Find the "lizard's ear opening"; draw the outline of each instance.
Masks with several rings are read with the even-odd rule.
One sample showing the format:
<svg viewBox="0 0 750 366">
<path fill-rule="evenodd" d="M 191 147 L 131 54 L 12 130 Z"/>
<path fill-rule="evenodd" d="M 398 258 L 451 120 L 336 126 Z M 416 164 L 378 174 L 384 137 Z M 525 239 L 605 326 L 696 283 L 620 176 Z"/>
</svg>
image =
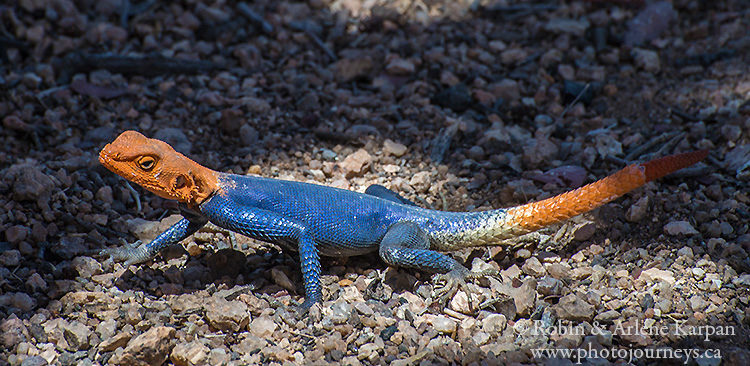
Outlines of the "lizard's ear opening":
<svg viewBox="0 0 750 366">
<path fill-rule="evenodd" d="M 176 190 L 180 190 L 184 188 L 189 185 L 189 181 L 187 177 L 185 175 L 181 174 L 176 177 L 174 184 L 174 186 Z"/>
</svg>

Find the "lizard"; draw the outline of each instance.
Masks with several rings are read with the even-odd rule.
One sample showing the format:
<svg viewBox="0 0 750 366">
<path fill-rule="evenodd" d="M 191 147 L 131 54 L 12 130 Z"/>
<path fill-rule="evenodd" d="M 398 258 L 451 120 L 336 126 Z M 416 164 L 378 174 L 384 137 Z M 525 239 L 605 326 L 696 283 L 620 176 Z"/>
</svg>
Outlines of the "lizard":
<svg viewBox="0 0 750 366">
<path fill-rule="evenodd" d="M 484 276 L 487 272 L 473 272 L 446 253 L 468 247 L 502 245 L 506 241 L 589 211 L 611 201 L 648 182 L 699 162 L 707 156 L 708 150 L 687 152 L 627 166 L 609 176 L 579 188 L 542 200 L 513 207 L 473 212 L 451 212 L 422 208 L 381 185 L 372 185 L 363 193 L 316 184 L 220 172 L 204 167 L 175 150 L 165 142 L 147 137 L 136 131 L 125 131 L 100 151 L 99 162 L 111 171 L 161 197 L 179 202 L 183 217 L 149 243 L 138 242 L 104 250 L 103 254 L 126 265 L 141 263 L 153 259 L 162 248 L 179 243 L 209 222 L 223 228 L 262 241 L 273 243 L 298 251 L 305 297 L 300 307 L 303 311 L 322 300 L 320 256 L 344 257 L 376 252 L 386 264 L 436 273 L 436 280 L 444 284 L 441 298 L 454 295 L 458 288 L 468 293 L 467 280 Z"/>
</svg>

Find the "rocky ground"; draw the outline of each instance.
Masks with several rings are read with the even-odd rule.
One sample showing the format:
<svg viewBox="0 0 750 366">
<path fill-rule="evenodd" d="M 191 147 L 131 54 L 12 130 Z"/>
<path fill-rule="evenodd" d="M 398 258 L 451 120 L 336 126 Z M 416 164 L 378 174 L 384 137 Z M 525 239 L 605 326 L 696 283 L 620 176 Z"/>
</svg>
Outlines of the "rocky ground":
<svg viewBox="0 0 750 366">
<path fill-rule="evenodd" d="M 223 1 L 23 0 L 0 5 L 0 319 L 0 365 L 164 364 L 346 364 L 531 364 L 564 365 L 578 362 L 576 355 L 554 359 L 534 353 L 539 349 L 608 350 L 581 361 L 590 364 L 750 364 L 750 189 L 750 15 L 747 1 L 521 1 L 340 0 L 228 2 Z M 302 298 L 299 268 L 293 253 L 208 227 L 147 264 L 125 267 L 99 256 L 97 251 L 126 241 L 149 240 L 178 218 L 175 205 L 126 182 L 97 164 L 97 150 L 127 128 L 164 140 L 204 165 L 222 171 L 304 181 L 361 191 L 378 182 L 427 207 L 460 211 L 507 207 L 554 195 L 610 174 L 628 163 L 682 151 L 710 149 L 709 158 L 694 167 L 655 182 L 593 212 L 544 231 L 508 249 L 494 248 L 454 253 L 469 266 L 501 269 L 501 275 L 474 282 L 476 312 L 461 291 L 443 308 L 435 302 L 429 274 L 386 267 L 376 255 L 323 261 L 324 302 L 298 321 L 293 308 Z M 673 357 L 645 353 L 663 349 L 686 350 Z"/>
</svg>

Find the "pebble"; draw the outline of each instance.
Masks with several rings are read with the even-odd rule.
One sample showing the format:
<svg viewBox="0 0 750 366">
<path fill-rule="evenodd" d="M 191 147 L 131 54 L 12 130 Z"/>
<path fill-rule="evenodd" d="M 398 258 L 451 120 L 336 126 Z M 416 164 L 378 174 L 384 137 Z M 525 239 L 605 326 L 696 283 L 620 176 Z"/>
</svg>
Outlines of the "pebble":
<svg viewBox="0 0 750 366">
<path fill-rule="evenodd" d="M 680 248 L 677 252 L 677 254 L 679 257 L 683 257 L 688 259 L 692 259 L 694 256 L 692 248 L 688 247 L 682 247 L 684 248 Z"/>
<path fill-rule="evenodd" d="M 335 324 L 343 324 L 347 322 L 350 318 L 354 309 L 353 306 L 346 302 L 342 301 L 336 301 L 331 307 L 330 320 Z"/>
<path fill-rule="evenodd" d="M 501 98 L 506 101 L 509 102 L 520 100 L 521 96 L 520 86 L 516 80 L 506 78 L 501 80 L 498 82 L 488 85 L 488 90 L 497 98 Z"/>
<path fill-rule="evenodd" d="M 336 80 L 342 83 L 350 82 L 357 79 L 364 78 L 370 75 L 375 65 L 373 60 L 368 56 L 362 55 L 355 58 L 344 58 L 336 62 L 333 66 L 333 70 Z"/>
<path fill-rule="evenodd" d="M 411 61 L 398 58 L 395 58 L 388 63 L 385 68 L 388 73 L 392 75 L 401 76 L 408 75 L 412 74 L 415 70 L 415 65 Z"/>
<path fill-rule="evenodd" d="M 541 263 L 537 257 L 531 257 L 525 261 L 522 267 L 522 271 L 527 274 L 536 277 L 543 277 L 546 273 L 544 266 Z"/>
<path fill-rule="evenodd" d="M 502 314 L 490 314 L 482 320 L 482 330 L 490 335 L 496 336 L 501 334 L 506 327 L 507 321 L 506 317 Z"/>
<path fill-rule="evenodd" d="M 645 195 L 640 198 L 632 205 L 628 209 L 625 218 L 630 222 L 636 223 L 641 221 L 645 218 L 648 213 L 649 201 L 649 195 Z"/>
<path fill-rule="evenodd" d="M 441 333 L 447 334 L 451 334 L 455 332 L 457 327 L 457 322 L 447 317 L 441 315 L 436 317 L 432 321 L 432 325 L 435 330 Z"/>
<path fill-rule="evenodd" d="M 157 326 L 151 328 L 129 341 L 122 354 L 115 354 L 109 362 L 117 364 L 150 365 L 156 365 L 163 364 L 167 359 L 170 353 L 172 343 L 174 342 L 175 329 L 171 327 Z"/>
<path fill-rule="evenodd" d="M 358 149 L 355 153 L 348 155 L 340 165 L 345 174 L 348 179 L 355 176 L 359 176 L 365 173 L 369 168 L 372 161 L 372 157 L 367 151 L 363 149 Z"/>
<path fill-rule="evenodd" d="M 185 366 L 202 365 L 206 363 L 210 349 L 205 345 L 198 341 L 193 341 L 186 343 L 182 343 L 175 345 L 170 354 L 170 360 L 177 366 Z"/>
<path fill-rule="evenodd" d="M 634 335 L 530 336 L 536 321 L 549 328 L 559 320 L 586 326 L 631 321 L 656 328 L 671 318 L 713 324 L 735 324 L 745 317 L 750 276 L 744 271 L 750 237 L 742 220 L 750 202 L 742 184 L 750 178 L 750 145 L 745 144 L 750 104 L 745 101 L 750 83 L 731 81 L 744 72 L 730 52 L 683 57 L 696 39 L 708 44 L 735 44 L 744 29 L 734 12 L 718 20 L 719 33 L 676 12 L 672 2 L 657 0 L 639 8 L 566 5 L 542 17 L 521 17 L 510 23 L 477 16 L 470 22 L 428 22 L 432 18 L 466 18 L 472 10 L 456 2 L 428 2 L 412 9 L 417 23 L 377 1 L 338 1 L 326 12 L 326 1 L 246 4 L 263 19 L 251 21 L 237 11 L 238 3 L 224 1 L 149 8 L 146 16 L 161 19 L 174 33 L 161 37 L 158 24 L 130 16 L 127 29 L 118 24 L 122 0 L 95 1 L 93 18 L 72 1 L 19 0 L 20 13 L 5 12 L 7 32 L 31 47 L 6 49 L 11 70 L 0 76 L 0 84 L 13 98 L 0 99 L 3 147 L 0 158 L 0 285 L 0 348 L 7 351 L 1 361 L 12 365 L 171 364 L 181 365 L 300 364 L 534 364 L 529 348 L 646 347 L 675 343 L 669 337 Z M 218 171 L 315 182 L 360 191 L 374 183 L 424 198 L 429 205 L 460 212 L 510 206 L 545 198 L 615 171 L 629 154 L 672 127 L 688 131 L 689 138 L 664 153 L 710 148 L 713 156 L 696 166 L 710 174 L 669 178 L 651 184 L 599 209 L 604 231 L 581 219 L 559 234 L 541 232 L 536 248 L 491 248 L 491 268 L 503 268 L 502 275 L 472 281 L 474 307 L 490 299 L 497 301 L 481 311 L 468 307 L 468 296 L 460 290 L 444 310 L 434 299 L 428 273 L 372 265 L 377 256 L 323 259 L 323 301 L 298 320 L 292 312 L 300 294 L 299 268 L 275 249 L 237 234 L 237 250 L 228 250 L 229 236 L 208 226 L 184 241 L 190 257 L 179 246 L 146 263 L 125 267 L 91 253 L 117 245 L 118 238 L 150 240 L 181 218 L 176 205 L 136 185 L 140 206 L 119 177 L 97 164 L 97 152 L 123 130 L 132 129 L 172 142 L 192 159 Z M 90 44 L 104 44 L 112 54 L 150 54 L 217 63 L 221 70 L 153 76 L 98 70 L 70 76 L 53 58 L 66 59 Z M 638 127 L 649 121 L 647 107 L 613 115 L 629 100 L 648 99 L 659 89 L 678 106 L 703 105 L 687 112 L 711 124 L 677 117 L 654 122 L 651 130 Z M 749 353 L 731 345 L 732 338 L 711 337 L 727 364 L 747 364 Z M 706 90 L 711 103 L 696 103 L 696 95 L 663 88 L 661 74 L 681 76 L 688 89 Z M 593 233 L 603 241 L 568 251 L 559 248 L 572 239 L 590 241 Z M 368 156 L 347 172 L 343 166 L 361 148 Z M 484 254 L 479 250 L 450 254 L 462 262 Z M 676 220 L 687 220 L 690 228 L 669 233 Z M 696 84 L 697 76 L 710 71 L 711 80 Z M 728 94 L 714 91 L 729 82 Z M 691 198 L 700 205 L 691 217 Z M 661 235 L 679 244 L 664 246 Z M 652 13 L 657 6 L 671 10 L 663 14 Z"/>
<path fill-rule="evenodd" d="M 13 249 L 15 250 L 11 250 L 3 251 L 0 255 L 0 265 L 7 267 L 13 267 L 18 266 L 21 262 L 22 257 L 20 251 Z"/>
<path fill-rule="evenodd" d="M 700 234 L 689 222 L 685 221 L 673 221 L 664 225 L 664 232 L 669 235 L 675 236 L 679 235 L 690 236 Z"/>
<path fill-rule="evenodd" d="M 277 325 L 271 317 L 265 316 L 261 316 L 254 319 L 250 324 L 249 329 L 255 336 L 265 338 L 270 338 L 273 334 L 276 329 L 277 329 Z"/>
<path fill-rule="evenodd" d="M 658 53 L 654 51 L 639 48 L 635 48 L 630 52 L 633 58 L 636 66 L 648 72 L 658 72 L 661 68 L 660 62 L 660 58 Z"/>
<path fill-rule="evenodd" d="M 591 321 L 595 314 L 595 308 L 582 299 L 573 294 L 569 294 L 561 298 L 557 304 L 553 306 L 553 308 L 560 319 L 574 321 Z"/>
<path fill-rule="evenodd" d="M 656 268 L 651 268 L 646 270 L 642 271 L 640 276 L 644 279 L 648 281 L 656 281 L 658 280 L 663 281 L 670 285 L 670 286 L 675 284 L 675 278 L 672 272 L 667 271 Z"/>
<path fill-rule="evenodd" d="M 698 280 L 702 280 L 705 277 L 706 273 L 704 270 L 698 267 L 694 268 L 692 268 L 691 271 L 692 273 L 694 278 Z"/>
<path fill-rule="evenodd" d="M 249 324 L 250 316 L 247 306 L 244 302 L 236 301 L 228 301 L 220 297 L 213 296 L 204 305 L 206 319 L 211 326 L 219 330 L 232 332 L 236 332 L 244 328 Z"/>
<path fill-rule="evenodd" d="M 395 156 L 396 157 L 401 157 L 406 154 L 408 148 L 404 145 L 393 141 L 389 139 L 386 139 L 383 144 L 383 153 Z"/>
<path fill-rule="evenodd" d="M 546 296 L 559 296 L 562 294 L 564 285 L 561 280 L 551 277 L 543 277 L 539 282 L 537 286 L 537 290 L 541 295 Z"/>
<path fill-rule="evenodd" d="M 584 18 L 576 20 L 577 19 L 572 19 L 558 18 L 556 17 L 549 20 L 544 26 L 544 30 L 553 34 L 568 33 L 579 37 L 583 36 L 585 31 L 589 28 L 590 24 L 588 20 Z"/>
<path fill-rule="evenodd" d="M 708 302 L 699 295 L 692 295 L 694 296 L 690 297 L 688 301 L 689 301 L 690 307 L 693 311 L 701 311 L 706 308 L 709 304 Z"/>
</svg>

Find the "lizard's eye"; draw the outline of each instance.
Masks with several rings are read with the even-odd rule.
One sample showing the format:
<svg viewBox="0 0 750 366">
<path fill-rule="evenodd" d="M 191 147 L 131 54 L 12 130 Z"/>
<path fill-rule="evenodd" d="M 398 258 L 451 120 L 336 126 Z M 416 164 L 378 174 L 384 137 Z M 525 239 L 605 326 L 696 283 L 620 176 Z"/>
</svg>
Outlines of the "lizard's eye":
<svg viewBox="0 0 750 366">
<path fill-rule="evenodd" d="M 146 171 L 148 171 L 152 169 L 155 165 L 156 161 L 153 157 L 149 156 L 144 156 L 140 158 L 139 158 L 137 162 L 138 166 L 142 169 Z"/>
</svg>

